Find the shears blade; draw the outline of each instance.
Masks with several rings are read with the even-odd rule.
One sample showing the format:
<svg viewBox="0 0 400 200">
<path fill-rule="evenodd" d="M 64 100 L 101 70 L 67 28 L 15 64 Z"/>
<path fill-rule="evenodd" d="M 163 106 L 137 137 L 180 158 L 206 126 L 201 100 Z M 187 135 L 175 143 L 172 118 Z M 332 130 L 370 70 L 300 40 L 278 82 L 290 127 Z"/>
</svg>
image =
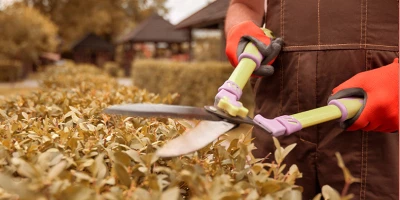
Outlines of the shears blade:
<svg viewBox="0 0 400 200">
<path fill-rule="evenodd" d="M 204 108 L 187 106 L 182 106 L 162 104 L 121 104 L 119 105 L 114 105 L 107 108 L 102 112 L 109 114 L 115 114 L 131 116 L 144 117 L 165 117 L 172 118 L 191 119 L 195 119 L 213 121 L 221 121 L 221 118 L 216 115 L 205 110 Z"/>
<path fill-rule="evenodd" d="M 141 117 L 162 117 L 186 119 L 194 119 L 201 120 L 195 127 L 187 130 L 183 134 L 176 138 L 167 142 L 164 146 L 157 151 L 157 155 L 160 157 L 171 157 L 178 156 L 193 152 L 202 148 L 216 140 L 220 136 L 239 125 L 243 123 L 255 125 L 252 119 L 248 117 L 244 118 L 238 117 L 232 117 L 212 106 L 204 106 L 204 108 L 196 107 L 161 104 L 122 104 L 118 105 L 114 105 L 107 108 L 103 111 L 105 113 Z"/>
<path fill-rule="evenodd" d="M 237 125 L 235 124 L 223 121 L 201 121 L 197 126 L 191 129 L 184 133 L 180 136 L 168 142 L 156 152 L 156 155 L 160 157 L 173 157 L 182 155 L 190 153 L 198 150 L 206 146 L 211 143 L 219 137 L 235 127 Z"/>
</svg>

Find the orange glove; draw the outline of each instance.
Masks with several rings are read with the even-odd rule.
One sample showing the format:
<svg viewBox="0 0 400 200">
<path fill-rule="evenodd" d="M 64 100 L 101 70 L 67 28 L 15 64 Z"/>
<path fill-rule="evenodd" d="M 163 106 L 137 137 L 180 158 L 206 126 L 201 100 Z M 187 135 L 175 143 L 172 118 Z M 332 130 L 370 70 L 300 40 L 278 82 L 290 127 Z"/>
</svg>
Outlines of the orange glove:
<svg viewBox="0 0 400 200">
<path fill-rule="evenodd" d="M 341 123 L 342 127 L 350 131 L 358 130 L 384 132 L 393 132 L 399 130 L 399 69 L 398 58 L 396 58 L 393 63 L 383 67 L 357 74 L 337 87 L 333 89 L 333 94 L 328 101 L 347 97 L 359 97 L 364 98 L 364 105 L 356 115 L 356 116 Z"/>
<path fill-rule="evenodd" d="M 259 75 L 264 76 L 273 74 L 274 69 L 271 65 L 280 51 L 283 44 L 282 38 L 273 39 L 272 33 L 271 31 L 266 35 L 263 30 L 251 21 L 245 21 L 234 26 L 230 29 L 227 35 L 226 54 L 232 66 L 237 66 L 238 62 L 238 58 L 243 51 L 245 47 L 248 42 L 252 42 L 263 56 L 263 59 L 259 68 L 255 70 L 254 75 Z"/>
</svg>

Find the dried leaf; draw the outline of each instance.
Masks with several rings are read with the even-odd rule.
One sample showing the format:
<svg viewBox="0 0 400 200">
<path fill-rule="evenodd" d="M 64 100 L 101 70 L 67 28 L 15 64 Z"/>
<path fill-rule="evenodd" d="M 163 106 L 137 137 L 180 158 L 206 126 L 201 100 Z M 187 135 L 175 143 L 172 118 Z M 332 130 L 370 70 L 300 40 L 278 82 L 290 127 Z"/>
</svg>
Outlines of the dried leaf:
<svg viewBox="0 0 400 200">
<path fill-rule="evenodd" d="M 143 161 L 141 160 L 139 152 L 134 150 L 126 150 L 128 151 L 123 151 L 131 158 L 133 158 L 131 159 L 138 163 L 143 163 Z"/>
<path fill-rule="evenodd" d="M 323 196 L 325 200 L 340 200 L 341 198 L 339 193 L 331 187 L 327 185 L 324 185 L 322 188 L 322 196 Z"/>
<path fill-rule="evenodd" d="M 17 171 L 20 175 L 33 179 L 40 177 L 40 172 L 33 166 L 29 163 L 21 159 L 17 158 L 12 158 L 12 163 L 17 166 Z"/>
<path fill-rule="evenodd" d="M 131 179 L 129 174 L 128 173 L 126 169 L 122 164 L 118 163 L 114 163 L 113 168 L 114 173 L 115 173 L 118 178 L 119 181 L 124 185 L 129 188 L 131 184 Z"/>
<path fill-rule="evenodd" d="M 96 158 L 95 160 L 93 173 L 96 177 L 98 179 L 102 179 L 106 177 L 108 171 L 106 165 L 104 163 L 104 154 L 99 154 Z"/>
<path fill-rule="evenodd" d="M 72 185 L 64 191 L 62 197 L 67 200 L 77 200 L 75 199 L 84 200 L 89 200 L 93 198 L 92 196 L 94 193 L 94 191 L 82 185 Z"/>
<path fill-rule="evenodd" d="M 11 177 L 2 173 L 0 173 L 0 188 L 1 188 L 13 194 L 17 194 L 18 195 L 20 199 L 24 200 L 33 199 L 38 199 L 40 198 L 40 194 L 36 193 L 35 191 L 31 191 L 26 183 L 27 182 L 16 181 Z"/>
<path fill-rule="evenodd" d="M 152 199 L 150 193 L 146 190 L 142 188 L 138 188 L 134 191 L 133 195 L 134 199 L 152 200 L 150 199 Z"/>
<path fill-rule="evenodd" d="M 285 192 L 282 198 L 282 199 L 293 200 L 302 200 L 302 195 L 301 191 L 297 190 L 288 190 L 290 191 Z"/>
<path fill-rule="evenodd" d="M 75 176 L 78 180 L 78 181 L 83 180 L 85 180 L 91 182 L 93 181 L 93 178 L 87 174 L 82 172 L 74 171 L 76 170 L 71 170 L 71 174 Z"/>
<path fill-rule="evenodd" d="M 344 176 L 345 182 L 349 184 L 351 184 L 355 182 L 360 182 L 360 179 L 358 178 L 354 178 L 347 167 L 346 167 L 340 154 L 341 153 L 336 152 L 335 154 L 337 158 L 338 162 L 338 166 L 342 169 Z"/>
<path fill-rule="evenodd" d="M 55 178 L 60 174 L 61 174 L 66 167 L 67 166 L 67 162 L 65 161 L 61 161 L 61 162 L 53 166 L 49 171 L 48 176 L 47 176 L 49 180 L 53 180 Z"/>
<path fill-rule="evenodd" d="M 130 166 L 131 159 L 130 156 L 129 157 L 126 153 L 122 152 L 115 152 L 114 154 L 114 158 L 116 162 L 119 162 L 126 167 Z"/>
<path fill-rule="evenodd" d="M 134 86 L 121 86 L 113 79 L 104 75 L 100 68 L 90 65 L 77 65 L 68 61 L 64 65 L 48 67 L 39 91 L 28 95 L 0 100 L 0 135 L 3 139 L 0 145 L 0 171 L 8 173 L 14 177 L 4 178 L 10 184 L 0 189 L 0 200 L 4 191 L 8 195 L 18 194 L 22 200 L 25 195 L 31 199 L 38 195 L 42 195 L 49 199 L 166 199 L 274 199 L 296 194 L 300 191 L 294 184 L 301 174 L 296 167 L 286 166 L 282 161 L 295 146 L 291 145 L 283 149 L 275 137 L 274 142 L 277 149 L 276 154 L 281 163 L 268 163 L 269 159 L 255 158 L 251 153 L 255 147 L 250 137 L 251 131 L 222 137 L 213 143 L 194 153 L 178 157 L 168 158 L 158 158 L 154 152 L 167 141 L 178 136 L 188 129 L 195 126 L 199 121 L 177 121 L 176 119 L 127 117 L 102 113 L 105 108 L 111 105 L 129 103 L 167 103 L 177 95 L 169 95 L 165 98 Z M 197 91 L 212 91 L 203 89 L 203 83 L 182 86 Z M 180 77 L 182 69 L 178 70 L 174 79 L 191 78 L 187 76 Z M 159 85 L 163 85 L 163 79 L 157 79 Z M 290 168 L 287 174 L 282 174 L 286 168 Z M 0 179 L 0 184 L 6 184 Z"/>
<path fill-rule="evenodd" d="M 280 164 L 283 159 L 282 158 L 282 147 L 281 147 L 279 142 L 277 138 L 273 137 L 274 144 L 276 148 L 275 153 L 274 152 L 275 159 L 278 164 Z"/>
<path fill-rule="evenodd" d="M 285 148 L 284 149 L 281 156 L 282 162 L 284 158 L 295 148 L 296 144 L 294 144 L 296 143 L 292 144 L 288 146 Z"/>
<path fill-rule="evenodd" d="M 313 199 L 314 200 L 321 200 L 322 194 L 320 193 L 316 195 Z"/>
<path fill-rule="evenodd" d="M 292 165 L 289 169 L 288 174 L 287 172 L 287 177 L 285 181 L 286 182 L 292 185 L 294 184 L 296 179 L 302 177 L 302 175 L 299 170 L 297 166 L 298 165 Z"/>
</svg>

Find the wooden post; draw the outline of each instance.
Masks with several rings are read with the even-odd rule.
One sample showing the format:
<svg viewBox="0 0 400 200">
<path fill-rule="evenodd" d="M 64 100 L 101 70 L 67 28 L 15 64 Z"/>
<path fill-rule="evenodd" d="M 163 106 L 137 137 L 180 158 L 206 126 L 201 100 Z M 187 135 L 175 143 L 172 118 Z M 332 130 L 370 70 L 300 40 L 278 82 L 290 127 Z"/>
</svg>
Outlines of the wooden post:
<svg viewBox="0 0 400 200">
<path fill-rule="evenodd" d="M 154 42 L 154 51 L 153 58 L 158 58 L 158 43 L 156 42 Z"/>
<path fill-rule="evenodd" d="M 188 38 L 189 44 L 188 48 L 189 46 L 188 55 L 188 60 L 191 61 L 193 60 L 193 54 L 192 39 L 193 41 L 192 34 L 192 28 L 189 28 L 188 31 Z"/>
</svg>

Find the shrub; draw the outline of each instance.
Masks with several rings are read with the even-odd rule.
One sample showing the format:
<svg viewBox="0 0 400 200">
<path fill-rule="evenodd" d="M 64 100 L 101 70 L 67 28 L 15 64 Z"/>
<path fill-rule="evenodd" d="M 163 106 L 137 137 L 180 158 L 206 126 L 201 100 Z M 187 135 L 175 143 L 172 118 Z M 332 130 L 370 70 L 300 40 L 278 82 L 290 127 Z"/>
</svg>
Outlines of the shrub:
<svg viewBox="0 0 400 200">
<path fill-rule="evenodd" d="M 174 91 L 180 95 L 177 104 L 183 105 L 200 106 L 213 104 L 215 96 L 219 87 L 228 79 L 233 70 L 232 66 L 227 62 L 207 61 L 209 62 L 176 62 L 165 60 L 136 60 L 133 64 L 132 74 L 133 82 L 138 87 L 147 89 L 152 92 L 158 93 L 162 95 Z M 253 94 L 249 83 L 247 84 L 244 90 L 241 100 L 245 107 L 252 107 L 253 103 Z"/>
<path fill-rule="evenodd" d="M 46 71 L 40 90 L 27 95 L 19 95 L 12 98 L 0 100 L 0 187 L 0 198 L 7 199 L 166 199 L 299 199 L 301 195 L 301 188 L 295 185 L 295 180 L 302 176 L 295 164 L 287 167 L 283 162 L 284 158 L 296 144 L 290 145 L 284 148 L 275 139 L 276 153 L 276 160 L 269 163 L 262 163 L 263 159 L 253 158 L 251 151 L 254 147 L 249 138 L 243 135 L 231 141 L 228 146 L 222 146 L 224 137 L 194 153 L 174 158 L 157 158 L 154 152 L 168 141 L 184 133 L 188 126 L 184 121 L 164 118 L 147 118 L 129 117 L 103 114 L 102 110 L 110 105 L 125 103 L 173 103 L 173 94 L 162 97 L 131 86 L 121 86 L 113 79 L 92 65 L 75 66 L 68 64 L 60 67 L 54 65 Z M 325 194 L 336 198 L 337 191 L 325 186 Z"/>
<path fill-rule="evenodd" d="M 106 62 L 104 65 L 104 69 L 110 76 L 115 77 L 123 77 L 124 75 L 124 73 L 123 69 L 121 69 L 118 63 L 114 62 Z"/>
<path fill-rule="evenodd" d="M 255 198 L 262 196 L 278 197 L 276 196 L 300 195 L 300 188 L 294 185 L 295 179 L 301 176 L 295 164 L 285 173 L 276 171 L 280 165 L 262 164 L 259 159 L 253 159 L 250 152 L 254 147 L 245 136 L 233 140 L 228 148 L 221 145 L 223 139 L 194 153 L 175 158 L 162 159 L 155 157 L 154 151 L 167 141 L 183 133 L 187 128 L 179 120 L 155 118 L 143 118 L 106 115 L 101 113 L 104 108 L 112 104 L 145 102 L 152 103 L 172 103 L 173 95 L 162 97 L 134 87 L 120 86 L 116 81 L 93 66 L 88 65 L 72 66 L 65 65 L 61 67 L 51 66 L 44 75 L 47 79 L 42 82 L 40 90 L 27 95 L 13 97 L 0 102 L 0 153 L 1 157 L 0 168 L 0 197 L 8 198 L 31 199 L 37 198 L 48 199 L 93 199 L 97 198 L 108 199 L 180 199 L 184 197 L 192 199 L 201 199 L 215 197 L 237 199 L 244 197 Z M 285 152 L 295 146 L 291 145 Z M 270 170 L 264 169 L 268 165 Z"/>
<path fill-rule="evenodd" d="M 0 22 L 1 26 L 0 37 L 0 54 L 3 54 L 10 58 L 17 58 L 28 62 L 37 61 L 41 52 L 52 52 L 56 50 L 59 43 L 58 36 L 58 27 L 45 15 L 35 8 L 29 6 L 24 3 L 17 2 L 1 10 L 0 15 Z"/>
<path fill-rule="evenodd" d="M 0 60 L 0 82 L 8 82 L 15 81 L 19 80 L 22 76 L 22 72 L 23 68 L 22 63 L 18 61 L 4 60 Z"/>
</svg>

